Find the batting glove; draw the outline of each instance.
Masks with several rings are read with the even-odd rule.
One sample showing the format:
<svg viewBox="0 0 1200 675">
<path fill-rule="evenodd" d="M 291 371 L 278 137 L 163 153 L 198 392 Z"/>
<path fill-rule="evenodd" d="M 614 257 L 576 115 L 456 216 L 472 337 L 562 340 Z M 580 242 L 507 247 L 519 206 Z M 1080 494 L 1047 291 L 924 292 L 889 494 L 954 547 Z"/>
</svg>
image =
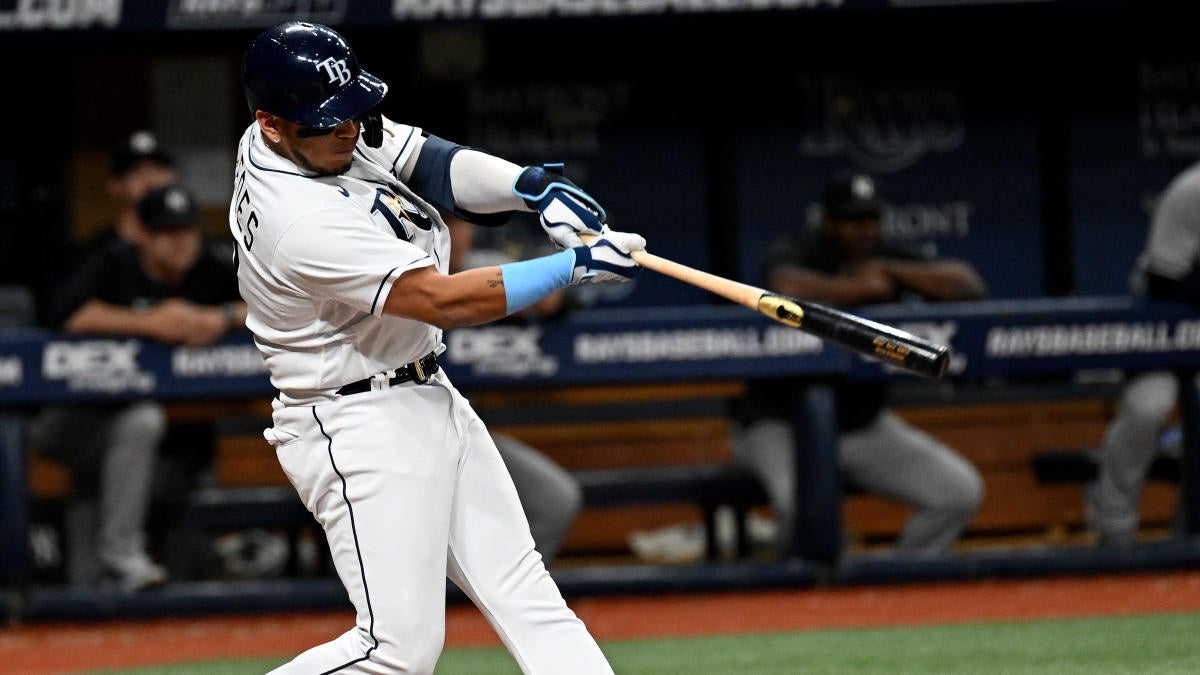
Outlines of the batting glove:
<svg viewBox="0 0 1200 675">
<path fill-rule="evenodd" d="M 625 282 L 635 277 L 642 268 L 632 257 L 632 252 L 645 249 L 646 241 L 642 236 L 636 234 L 607 230 L 603 236 L 593 240 L 590 244 L 573 248 L 577 257 L 571 280 L 572 285 L 576 284 L 613 281 L 618 282 Z"/>
<path fill-rule="evenodd" d="M 517 178 L 513 187 L 514 194 L 522 198 L 528 206 L 539 213 L 539 221 L 553 243 L 560 249 L 573 248 L 583 245 L 579 233 L 607 234 L 606 213 L 596 200 L 563 175 L 563 163 L 526 167 Z"/>
</svg>

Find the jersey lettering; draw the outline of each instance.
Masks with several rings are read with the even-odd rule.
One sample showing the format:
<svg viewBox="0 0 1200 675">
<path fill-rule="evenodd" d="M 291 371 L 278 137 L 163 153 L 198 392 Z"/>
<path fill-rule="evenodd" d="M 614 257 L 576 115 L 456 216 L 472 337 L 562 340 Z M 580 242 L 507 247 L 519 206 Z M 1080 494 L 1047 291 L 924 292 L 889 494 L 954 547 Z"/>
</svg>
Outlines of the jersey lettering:
<svg viewBox="0 0 1200 675">
<path fill-rule="evenodd" d="M 258 227 L 258 217 L 253 209 L 248 209 L 248 215 L 245 216 L 245 223 L 243 226 L 243 212 L 249 203 L 249 192 L 246 188 L 238 199 L 238 206 L 236 210 L 237 216 L 236 220 L 239 232 L 242 236 L 242 242 L 248 253 L 252 248 L 256 231 Z"/>
</svg>

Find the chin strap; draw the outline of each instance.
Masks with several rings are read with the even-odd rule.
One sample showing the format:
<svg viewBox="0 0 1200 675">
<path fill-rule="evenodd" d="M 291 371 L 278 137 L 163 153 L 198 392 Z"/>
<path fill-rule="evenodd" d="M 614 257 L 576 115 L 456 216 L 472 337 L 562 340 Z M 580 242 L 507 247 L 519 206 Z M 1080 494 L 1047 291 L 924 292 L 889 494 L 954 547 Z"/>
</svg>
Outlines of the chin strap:
<svg viewBox="0 0 1200 675">
<path fill-rule="evenodd" d="M 376 148 L 381 147 L 383 140 L 383 129 L 381 112 L 376 111 L 370 111 L 361 118 L 361 131 L 363 140 L 369 147 Z"/>
</svg>

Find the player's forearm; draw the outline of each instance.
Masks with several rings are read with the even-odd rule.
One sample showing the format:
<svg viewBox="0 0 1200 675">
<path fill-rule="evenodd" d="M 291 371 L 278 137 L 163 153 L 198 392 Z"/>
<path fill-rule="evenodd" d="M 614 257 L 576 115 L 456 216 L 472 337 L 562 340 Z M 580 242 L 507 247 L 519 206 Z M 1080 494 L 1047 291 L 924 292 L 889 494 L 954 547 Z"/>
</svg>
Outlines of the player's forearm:
<svg viewBox="0 0 1200 675">
<path fill-rule="evenodd" d="M 115 334 L 145 337 L 156 337 L 152 316 L 145 311 L 112 304 L 97 300 L 90 300 L 70 315 L 63 325 L 63 330 L 68 333 Z"/>
<path fill-rule="evenodd" d="M 987 285 L 974 269 L 967 264 L 955 261 L 922 262 L 888 261 L 886 265 L 887 272 L 901 285 L 928 299 L 939 300 L 970 300 L 984 298 L 987 294 Z"/>
<path fill-rule="evenodd" d="M 835 276 L 797 270 L 780 270 L 771 274 L 768 279 L 768 286 L 772 291 L 793 297 L 836 305 L 846 306 L 887 301 L 892 296 L 894 288 L 881 277 L 875 278 L 864 276 Z"/>
<path fill-rule="evenodd" d="M 503 278 L 499 266 L 465 270 L 449 276 L 440 274 L 429 268 L 406 273 L 393 286 L 385 302 L 384 313 L 429 323 L 444 330 L 485 323 L 503 318 L 508 313 Z"/>
<path fill-rule="evenodd" d="M 384 312 L 419 320 L 444 329 L 475 325 L 497 320 L 520 311 L 569 285 L 576 276 L 577 254 L 575 250 L 566 250 L 543 257 L 495 266 L 470 269 L 448 276 L 442 275 L 429 267 L 411 271 L 401 276 L 392 287 L 384 306 Z M 578 271 L 582 274 L 590 263 L 584 261 Z"/>
</svg>

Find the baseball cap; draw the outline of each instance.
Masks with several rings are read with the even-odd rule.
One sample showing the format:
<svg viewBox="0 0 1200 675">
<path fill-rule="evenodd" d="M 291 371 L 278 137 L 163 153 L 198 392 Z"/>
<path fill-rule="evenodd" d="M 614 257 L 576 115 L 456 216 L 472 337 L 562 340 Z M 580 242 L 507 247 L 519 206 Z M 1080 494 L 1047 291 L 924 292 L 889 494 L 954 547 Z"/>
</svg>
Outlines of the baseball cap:
<svg viewBox="0 0 1200 675">
<path fill-rule="evenodd" d="M 114 144 L 111 155 L 111 170 L 114 175 L 122 175 L 128 172 L 140 161 L 148 160 L 167 166 L 173 166 L 173 159 L 169 152 L 163 147 L 154 133 L 148 130 L 138 130 L 120 139 Z"/>
<path fill-rule="evenodd" d="M 829 217 L 835 219 L 847 219 L 877 217 L 881 215 L 884 203 L 879 194 L 875 180 L 868 175 L 861 173 L 846 173 L 836 175 L 829 180 L 824 190 L 822 202 L 824 213 Z"/>
<path fill-rule="evenodd" d="M 193 226 L 199 223 L 199 214 L 193 196 L 185 187 L 177 183 L 150 191 L 138 204 L 139 215 L 145 229 L 154 232 L 175 230 Z"/>
</svg>

